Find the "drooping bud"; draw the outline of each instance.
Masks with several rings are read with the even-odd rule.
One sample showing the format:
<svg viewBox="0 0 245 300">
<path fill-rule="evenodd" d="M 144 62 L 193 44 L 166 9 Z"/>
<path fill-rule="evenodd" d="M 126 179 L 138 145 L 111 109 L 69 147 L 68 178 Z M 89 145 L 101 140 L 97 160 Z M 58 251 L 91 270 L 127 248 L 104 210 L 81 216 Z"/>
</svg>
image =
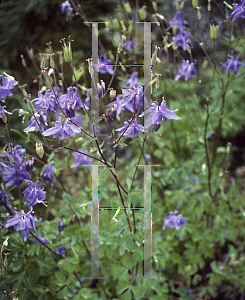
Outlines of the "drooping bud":
<svg viewBox="0 0 245 300">
<path fill-rule="evenodd" d="M 113 20 L 113 24 L 116 29 L 119 29 L 120 26 L 117 18 L 114 18 Z"/>
<path fill-rule="evenodd" d="M 53 57 L 54 53 L 52 53 L 49 55 L 50 61 L 50 66 L 51 68 L 55 68 L 55 63 Z"/>
<path fill-rule="evenodd" d="M 202 64 L 202 68 L 205 69 L 206 69 L 206 68 L 208 64 L 207 58 L 206 60 L 205 58 Z"/>
<path fill-rule="evenodd" d="M 111 101 L 113 101 L 116 97 L 116 90 L 112 89 L 111 88 L 109 95 Z"/>
<path fill-rule="evenodd" d="M 126 28 L 123 20 L 120 20 L 120 22 L 123 32 L 126 32 Z"/>
<path fill-rule="evenodd" d="M 27 105 L 28 109 L 33 113 L 35 110 L 35 109 L 33 105 L 29 99 L 30 99 L 31 95 L 27 95 L 29 96 L 26 98 L 25 98 Z"/>
<path fill-rule="evenodd" d="M 26 63 L 25 59 L 24 59 L 23 55 L 20 55 L 22 62 L 22 64 L 25 68 L 27 66 Z"/>
<path fill-rule="evenodd" d="M 46 61 L 46 55 L 47 54 L 43 53 L 39 55 L 41 55 L 41 57 L 40 68 L 43 69 L 45 69 Z"/>
<path fill-rule="evenodd" d="M 210 25 L 210 36 L 212 40 L 213 38 L 213 40 L 217 38 L 218 35 L 219 25 L 215 26 L 216 25 Z"/>
<path fill-rule="evenodd" d="M 93 73 L 92 62 L 92 58 L 89 58 L 85 60 L 88 62 L 88 70 L 92 78 Z"/>
<path fill-rule="evenodd" d="M 208 11 L 211 11 L 211 2 L 210 4 L 211 0 L 208 0 Z M 233 9 L 233 7 L 229 5 L 227 6 L 231 9 Z M 226 4 L 225 0 L 224 3 L 225 4 Z"/>
<path fill-rule="evenodd" d="M 151 65 L 154 65 L 156 63 L 157 57 L 157 53 L 158 49 L 161 49 L 157 46 L 155 46 L 155 50 L 152 57 L 151 61 Z"/>
<path fill-rule="evenodd" d="M 112 103 L 110 106 L 109 113 L 109 115 L 112 121 L 115 117 L 117 112 L 117 104 L 116 103 Z"/>
<path fill-rule="evenodd" d="M 62 51 L 60 51 L 58 52 L 59 56 L 59 64 L 62 65 L 63 65 L 63 60 Z"/>
<path fill-rule="evenodd" d="M 157 11 L 157 3 L 154 1 L 152 1 L 152 6 L 154 11 Z"/>
<path fill-rule="evenodd" d="M 103 80 L 99 81 L 101 82 L 101 84 L 97 83 L 97 88 L 99 100 L 102 96 L 103 98 L 103 96 L 105 92 L 105 84 Z"/>
<path fill-rule="evenodd" d="M 130 4 L 127 0 L 126 2 L 123 3 L 124 8 L 127 13 L 131 13 L 132 11 Z"/>
<path fill-rule="evenodd" d="M 71 41 L 69 36 L 68 39 L 69 39 L 68 46 L 67 46 L 65 42 L 65 38 L 64 38 L 60 41 L 63 48 L 64 57 L 67 62 L 70 63 L 72 62 L 72 52 L 71 43 L 72 39 Z"/>
<path fill-rule="evenodd" d="M 111 21 L 107 19 L 107 22 L 106 20 L 105 25 L 106 29 L 111 30 Z"/>
<path fill-rule="evenodd" d="M 44 149 L 42 143 L 36 143 L 36 152 L 39 157 L 42 158 L 44 154 Z"/>
<path fill-rule="evenodd" d="M 192 0 L 192 4 L 194 9 L 196 9 L 198 6 L 198 0 Z"/>
<path fill-rule="evenodd" d="M 26 47 L 27 52 L 30 59 L 33 60 L 34 58 L 33 48 L 31 46 L 30 48 Z"/>
<path fill-rule="evenodd" d="M 154 123 L 153 126 L 154 133 L 155 132 L 157 132 L 161 126 L 162 125 L 158 123 Z"/>
<path fill-rule="evenodd" d="M 7 117 L 5 113 L 6 112 L 2 112 L 2 119 L 5 124 L 7 123 Z"/>
<path fill-rule="evenodd" d="M 22 116 L 22 123 L 24 123 L 25 118 L 27 114 L 30 114 L 28 112 L 23 110 L 24 109 L 19 109 L 19 116 Z"/>
<path fill-rule="evenodd" d="M 147 14 L 147 6 L 145 5 L 143 5 L 142 8 L 138 9 L 139 16 L 142 21 L 145 20 L 146 20 Z"/>
<path fill-rule="evenodd" d="M 64 224 L 65 220 L 64 217 L 62 222 L 61 219 L 58 219 L 57 223 L 58 231 L 60 232 L 64 230 Z"/>
<path fill-rule="evenodd" d="M 229 9 L 233 10 L 234 8 L 225 1 L 223 2 Z M 211 0 L 207 0 L 210 2 Z M 211 10 L 211 6 L 210 6 L 210 10 Z M 209 2 L 209 6 L 210 4 Z"/>
<path fill-rule="evenodd" d="M 131 20 L 130 19 L 129 24 L 128 30 L 129 34 L 131 34 L 133 29 L 133 21 Z"/>
<path fill-rule="evenodd" d="M 32 159 L 28 159 L 24 162 L 24 166 L 27 173 L 28 171 L 28 173 L 32 171 L 34 166 L 33 167 L 34 161 L 33 157 Z"/>
</svg>

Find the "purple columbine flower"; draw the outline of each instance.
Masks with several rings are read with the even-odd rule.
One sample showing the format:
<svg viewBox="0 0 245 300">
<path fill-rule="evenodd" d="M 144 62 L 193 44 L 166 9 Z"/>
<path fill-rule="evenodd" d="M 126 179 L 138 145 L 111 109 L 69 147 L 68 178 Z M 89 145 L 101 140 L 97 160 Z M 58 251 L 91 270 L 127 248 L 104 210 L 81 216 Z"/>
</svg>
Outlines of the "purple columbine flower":
<svg viewBox="0 0 245 300">
<path fill-rule="evenodd" d="M 46 199 L 46 193 L 44 190 L 44 188 L 41 188 L 40 183 L 39 181 L 35 182 L 35 183 L 28 179 L 29 185 L 23 192 L 24 196 L 24 203 L 30 202 L 29 206 L 31 206 L 31 207 L 38 203 L 42 203 L 46 206 L 43 201 Z"/>
<path fill-rule="evenodd" d="M 244 63 L 241 61 L 239 61 L 240 57 L 240 55 L 237 56 L 236 60 L 234 60 L 233 54 L 234 50 L 233 52 L 232 50 L 231 55 L 227 55 L 231 58 L 228 58 L 226 62 L 221 66 L 221 70 L 222 68 L 226 68 L 226 74 L 229 71 L 233 72 L 234 70 L 239 76 L 239 68 L 241 67 L 245 67 L 245 63 Z"/>
<path fill-rule="evenodd" d="M 70 1 L 66 1 L 62 3 L 61 6 L 61 12 L 66 14 L 66 15 L 70 14 L 73 9 L 71 6 L 72 5 L 68 2 Z"/>
<path fill-rule="evenodd" d="M 112 104 L 116 104 L 117 106 L 117 112 L 116 112 L 119 116 L 123 110 L 124 112 L 127 107 L 127 109 L 131 109 L 131 108 L 127 103 L 125 106 L 124 99 L 119 95 L 117 95 L 116 98 L 116 100 L 111 102 L 111 103 L 106 106 L 108 107 L 112 105 Z"/>
<path fill-rule="evenodd" d="M 27 179 L 30 179 L 30 174 L 31 170 L 27 172 L 25 160 L 23 162 L 23 155 L 21 154 L 25 153 L 25 149 L 21 148 L 23 147 L 19 145 L 16 145 L 13 149 L 12 144 L 9 144 L 9 149 L 7 150 L 5 154 L 0 154 L 0 157 L 5 157 L 6 159 L 6 164 L 2 162 L 0 162 L 0 166 L 3 166 L 3 171 L 1 168 L 3 182 L 6 182 L 6 187 L 13 186 L 21 186 L 23 185 L 23 181 Z"/>
<path fill-rule="evenodd" d="M 132 86 L 131 89 L 122 89 L 123 96 L 124 102 L 124 106 L 128 105 L 127 108 L 128 109 L 133 112 L 139 112 L 139 111 L 143 104 L 143 98 L 145 102 L 147 100 L 144 98 L 143 87 L 141 86 L 136 86 L 138 87 Z"/>
<path fill-rule="evenodd" d="M 193 47 L 192 43 L 187 37 L 191 35 L 190 31 L 179 31 L 177 35 L 173 36 L 172 39 L 176 44 L 177 45 L 181 47 L 185 52 L 187 49 L 187 44 L 189 44 L 192 49 Z"/>
<path fill-rule="evenodd" d="M 52 168 L 53 162 L 53 161 L 49 163 L 50 164 L 45 165 L 44 170 L 42 177 L 42 178 L 44 182 L 48 182 L 53 183 L 54 179 L 54 169 Z"/>
<path fill-rule="evenodd" d="M 59 97 L 59 102 L 61 106 L 61 107 L 65 112 L 67 117 L 70 118 L 75 117 L 75 110 L 82 108 L 88 109 L 85 104 L 83 104 L 77 92 L 77 88 L 75 87 L 68 87 L 67 90 L 67 94 L 65 94 Z"/>
<path fill-rule="evenodd" d="M 134 137 L 139 133 L 137 132 L 142 132 L 144 131 L 144 127 L 143 126 L 138 124 L 137 121 L 137 117 L 136 115 L 135 120 L 130 119 L 127 123 L 127 121 L 124 121 L 124 126 L 115 130 L 116 131 L 121 131 L 123 134 L 123 136 L 127 136 L 128 135 L 132 137 Z"/>
<path fill-rule="evenodd" d="M 169 214 L 164 220 L 164 222 L 162 230 L 164 230 L 168 227 L 174 228 L 178 230 L 184 225 L 187 224 L 186 218 L 183 217 L 182 214 L 179 214 L 177 217 L 176 215 L 178 212 L 176 209 L 175 212 L 169 212 Z"/>
<path fill-rule="evenodd" d="M 6 209 L 5 206 L 8 205 L 6 206 L 11 207 L 10 204 L 10 197 L 8 193 L 4 190 L 0 190 L 0 208 L 1 206 L 5 209 Z"/>
<path fill-rule="evenodd" d="M 189 78 L 190 77 L 196 76 L 197 79 L 197 76 L 194 69 L 194 65 L 196 64 L 196 59 L 194 63 L 189 63 L 189 60 L 183 60 L 182 63 L 182 65 L 177 74 L 175 78 L 176 82 L 182 75 L 186 77 L 185 78 L 186 82 Z"/>
<path fill-rule="evenodd" d="M 234 8 L 234 10 L 229 17 L 226 18 L 228 18 L 233 17 L 232 21 L 234 21 L 240 17 L 243 18 L 245 18 L 245 0 L 241 0 L 239 3 L 238 5 L 238 3 L 234 3 L 232 4 Z"/>
<path fill-rule="evenodd" d="M 59 107 L 56 99 L 57 96 L 57 100 L 58 98 L 59 90 L 58 93 L 56 91 L 56 97 L 53 92 L 54 91 L 47 90 L 44 95 L 40 92 L 38 92 L 38 98 L 33 99 L 31 102 L 35 102 L 35 105 L 39 107 L 41 109 L 43 109 L 49 112 L 56 114 L 59 109 Z"/>
<path fill-rule="evenodd" d="M 75 159 L 75 160 L 71 166 L 71 168 L 75 168 L 81 165 L 81 166 L 86 165 L 92 165 L 92 161 L 91 161 L 90 157 L 83 154 L 77 152 L 73 152 L 72 154 Z M 86 148 L 84 146 L 83 151 L 86 154 L 88 154 L 88 152 Z"/>
<path fill-rule="evenodd" d="M 10 91 L 19 83 L 11 78 L 10 76 L 6 77 L 2 75 L 0 75 L 0 81 L 2 78 L 2 85 L 0 85 L 0 99 L 2 102 L 4 98 L 8 95 L 8 96 L 12 96 L 14 94 Z"/>
<path fill-rule="evenodd" d="M 66 119 L 63 125 L 62 123 L 60 113 L 59 115 L 59 121 L 56 121 L 56 122 L 55 126 L 43 132 L 42 135 L 47 136 L 53 135 L 54 139 L 59 133 L 59 139 L 66 139 L 70 136 L 71 137 L 75 135 L 75 133 L 78 134 L 81 132 L 81 129 L 78 127 L 72 124 L 69 124 L 69 119 Z"/>
<path fill-rule="evenodd" d="M 175 15 L 174 18 L 169 21 L 169 25 L 171 25 L 165 30 L 167 31 L 174 27 L 175 27 L 179 30 L 181 31 L 184 30 L 184 25 L 188 25 L 188 22 L 184 20 L 184 13 L 182 11 L 178 10 Z"/>
<path fill-rule="evenodd" d="M 99 60 L 99 64 L 95 64 L 93 65 L 96 71 L 101 72 L 99 73 L 104 74 L 108 73 L 112 75 L 114 72 L 113 67 L 108 64 L 112 61 L 108 59 L 107 60 L 107 55 L 106 53 L 101 55 L 100 54 Z"/>
<path fill-rule="evenodd" d="M 65 254 L 67 251 L 67 249 L 62 245 L 61 247 L 57 249 L 57 253 L 61 255 Z"/>
<path fill-rule="evenodd" d="M 134 71 L 136 72 L 133 72 L 129 79 L 124 83 L 123 82 L 122 87 L 125 87 L 130 86 L 130 87 L 134 86 L 136 87 L 140 85 L 142 86 L 143 84 L 139 82 L 138 81 L 138 72 Z"/>
<path fill-rule="evenodd" d="M 2 118 L 2 113 L 9 114 L 13 114 L 4 109 L 5 105 L 4 107 L 0 106 L 0 118 Z"/>
<path fill-rule="evenodd" d="M 7 222 L 5 225 L 4 229 L 8 228 L 12 226 L 16 229 L 17 225 L 18 226 L 17 231 L 21 230 L 21 233 L 24 240 L 25 242 L 28 238 L 30 229 L 34 229 L 35 231 L 35 221 L 38 221 L 37 218 L 32 216 L 31 214 L 33 211 L 32 207 L 30 207 L 30 211 L 26 214 L 22 209 L 21 213 L 22 212 L 20 216 L 15 207 L 14 209 L 15 217 L 14 217 L 7 221 Z"/>
<path fill-rule="evenodd" d="M 35 130 L 36 132 L 40 130 L 40 127 L 42 131 L 45 131 L 46 129 L 45 125 L 47 125 L 47 117 L 44 111 L 42 110 L 38 111 L 40 112 L 34 112 L 35 116 L 36 117 L 32 116 L 29 122 L 27 127 L 22 131 L 27 132 L 30 130 Z"/>
<path fill-rule="evenodd" d="M 146 119 L 145 122 L 145 127 L 146 129 L 150 127 L 153 123 L 153 128 L 156 133 L 160 127 L 162 123 L 163 117 L 165 122 L 168 120 L 166 119 L 182 119 L 174 113 L 179 110 L 177 109 L 173 111 L 172 111 L 166 108 L 166 102 L 164 99 L 164 97 L 162 97 L 162 102 L 160 105 L 155 103 L 152 103 L 152 106 L 146 109 L 140 116 L 141 117 L 145 115 L 145 114 L 149 114 Z"/>
<path fill-rule="evenodd" d="M 64 230 L 64 224 L 65 220 L 64 217 L 62 222 L 61 219 L 58 219 L 57 223 L 58 231 L 60 232 Z"/>
<path fill-rule="evenodd" d="M 134 41 L 130 40 L 126 40 L 123 44 L 122 47 L 126 47 L 128 49 L 126 50 L 131 50 L 131 49 L 135 50 L 136 48 L 136 43 Z"/>
</svg>

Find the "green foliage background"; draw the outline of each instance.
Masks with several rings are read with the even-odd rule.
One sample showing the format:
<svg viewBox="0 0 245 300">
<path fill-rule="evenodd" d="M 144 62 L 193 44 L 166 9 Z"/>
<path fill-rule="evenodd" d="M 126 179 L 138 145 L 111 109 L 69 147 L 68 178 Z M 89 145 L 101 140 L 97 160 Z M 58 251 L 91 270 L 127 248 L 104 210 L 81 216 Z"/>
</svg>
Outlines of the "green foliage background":
<svg viewBox="0 0 245 300">
<path fill-rule="evenodd" d="M 143 210 L 136 210 L 136 234 L 130 232 L 123 209 L 116 217 L 117 221 L 111 220 L 117 210 L 101 210 L 99 218 L 100 246 L 100 276 L 108 279 L 91 280 L 85 279 L 81 286 L 81 278 L 91 276 L 91 264 L 89 255 L 91 239 L 91 209 L 89 203 L 91 196 L 91 176 L 89 167 L 71 171 L 70 166 L 73 159 L 68 151 L 56 154 L 47 151 L 43 161 L 54 161 L 56 175 L 63 181 L 69 193 L 62 192 L 58 183 L 46 186 L 48 207 L 39 206 L 35 213 L 44 220 L 38 225 L 36 234 L 50 241 L 49 248 L 54 251 L 63 244 L 67 249 L 66 259 L 60 259 L 41 244 L 34 244 L 32 236 L 24 243 L 19 231 L 0 230 L 1 245 L 8 235 L 9 240 L 3 254 L 7 255 L 7 265 L 1 274 L 0 297 L 5 300 L 5 275 L 7 284 L 7 299 L 16 296 L 19 300 L 30 299 L 46 300 L 51 299 L 167 299 L 237 299 L 244 296 L 245 286 L 245 234 L 244 175 L 233 166 L 235 145 L 227 156 L 227 142 L 234 143 L 237 135 L 244 133 L 244 70 L 240 70 L 240 76 L 235 76 L 219 71 L 221 65 L 217 64 L 216 77 L 210 83 L 213 73 L 213 65 L 209 64 L 205 69 L 200 58 L 197 68 L 202 80 L 201 84 L 194 78 L 173 82 L 174 61 L 167 62 L 166 56 L 156 67 L 161 75 L 158 99 L 164 96 L 170 110 L 178 109 L 181 120 L 164 122 L 157 133 L 152 133 L 144 148 L 144 156 L 148 152 L 151 157 L 152 168 L 152 275 L 152 279 L 143 280 Z M 90 55 L 90 31 L 76 19 L 68 23 L 60 12 L 59 1 L 23 1 L 2 1 L 0 13 L 1 27 L 1 70 L 13 74 L 21 84 L 28 83 L 27 90 L 36 97 L 37 87 L 30 79 L 22 67 L 19 57 L 26 45 L 37 44 L 37 48 L 44 49 L 46 43 L 52 39 L 55 52 L 61 50 L 58 40 L 72 34 L 75 65 L 84 62 Z M 129 191 L 133 173 L 143 144 L 141 137 L 122 139 L 128 146 L 120 145 L 117 172 L 123 186 Z M 118 208 L 121 204 L 117 189 L 107 170 L 100 170 L 99 184 L 100 206 Z M 239 38 L 237 30 L 227 43 L 226 36 L 218 38 L 225 51 L 218 51 L 211 61 L 219 63 L 226 61 L 229 47 L 243 56 L 245 38 Z M 111 31 L 101 30 L 102 49 L 113 59 L 120 37 L 121 32 L 112 26 Z M 163 220 L 169 212 L 177 209 L 188 221 L 179 231 L 171 228 L 162 231 Z M 139 169 L 128 200 L 132 200 L 135 207 L 143 206 L 143 171 Z M 19 133 L 12 132 L 12 138 L 27 149 L 29 153 L 34 153 L 34 133 L 30 133 L 21 140 Z M 118 3 L 122 19 L 126 16 L 120 1 L 108 1 L 102 6 L 107 8 L 108 15 L 103 16 L 113 20 Z M 100 7 L 97 15 L 92 8 L 98 2 L 86 1 L 81 5 L 90 21 L 100 17 Z M 14 99 L 6 108 L 25 107 L 21 97 L 17 95 L 16 88 Z M 66 146 L 80 148 L 85 140 L 72 137 Z M 141 57 L 143 48 L 139 48 L 139 52 L 134 54 L 126 53 L 121 62 Z M 212 164 L 210 182 L 208 176 L 207 151 L 205 147 L 205 137 Z M 116 83 L 120 84 L 130 77 L 120 69 Z M 66 228 L 58 234 L 57 220 L 65 218 Z M 80 82 L 88 87 L 90 75 L 86 72 Z M 20 117 L 13 117 L 13 129 L 19 130 Z M 206 135 L 207 106 L 211 112 Z M 66 80 L 70 83 L 71 74 L 67 66 Z M 179 63 L 183 57 L 181 51 L 176 51 Z M 1 142 L 2 149 L 8 142 L 6 136 Z M 221 101 L 227 85 L 223 110 Z M 159 1 L 159 9 L 164 9 L 165 2 Z M 41 170 L 41 165 L 36 164 L 36 171 Z M 227 27 L 231 26 L 231 20 L 227 20 Z M 1 216 L 7 213 L 1 208 Z M 17 195 L 16 205 L 21 202 Z M 152 6 L 149 1 L 148 6 L 151 12 Z M 22 126 L 27 127 L 28 119 Z M 133 213 L 128 210 L 131 220 Z M 33 24 L 38 18 L 37 27 Z M 136 270 L 139 277 L 134 278 Z M 156 92 L 153 87 L 153 99 Z"/>
</svg>

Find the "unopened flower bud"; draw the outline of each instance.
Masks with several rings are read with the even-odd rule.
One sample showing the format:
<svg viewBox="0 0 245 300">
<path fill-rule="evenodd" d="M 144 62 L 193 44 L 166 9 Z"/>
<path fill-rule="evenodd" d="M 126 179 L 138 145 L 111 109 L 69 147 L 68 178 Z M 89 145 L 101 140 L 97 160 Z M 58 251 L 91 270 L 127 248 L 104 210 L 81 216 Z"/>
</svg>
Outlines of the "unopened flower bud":
<svg viewBox="0 0 245 300">
<path fill-rule="evenodd" d="M 119 29 L 120 26 L 117 18 L 114 18 L 113 20 L 113 24 L 116 29 Z"/>
<path fill-rule="evenodd" d="M 210 25 L 210 35 L 211 39 L 216 39 L 218 34 L 219 26 L 220 25 L 214 26 L 216 25 Z"/>
<path fill-rule="evenodd" d="M 30 59 L 33 60 L 34 58 L 33 48 L 31 46 L 30 49 L 27 47 L 26 48 L 27 52 Z"/>
<path fill-rule="evenodd" d="M 226 151 L 228 155 L 230 152 L 230 148 L 231 150 L 232 143 L 229 142 L 228 141 Z"/>
<path fill-rule="evenodd" d="M 157 132 L 161 126 L 162 125 L 158 123 L 154 123 L 153 126 L 154 133 L 155 132 Z"/>
<path fill-rule="evenodd" d="M 46 81 L 50 84 L 52 84 L 53 81 L 50 75 L 48 74 L 46 69 L 41 71 L 43 72 L 42 73 Z"/>
<path fill-rule="evenodd" d="M 42 158 L 44 154 L 44 149 L 42 143 L 36 143 L 36 152 L 39 157 Z"/>
<path fill-rule="evenodd" d="M 27 96 L 29 97 L 24 99 L 26 99 L 27 106 L 30 111 L 33 112 L 35 111 L 35 109 L 33 105 L 29 99 L 30 97 L 29 98 L 30 95 Z"/>
<path fill-rule="evenodd" d="M 55 63 L 53 57 L 54 53 L 53 53 L 49 55 L 50 61 L 50 66 L 51 68 L 55 68 Z"/>
<path fill-rule="evenodd" d="M 131 34 L 133 29 L 133 21 L 131 20 L 130 19 L 129 24 L 128 30 L 129 34 Z"/>
<path fill-rule="evenodd" d="M 64 38 L 60 41 L 62 45 L 63 49 L 64 57 L 67 62 L 70 63 L 72 62 L 72 52 L 71 43 L 72 39 L 71 41 L 69 36 L 68 39 L 69 39 L 68 46 L 67 46 L 65 42 L 65 38 Z"/>
<path fill-rule="evenodd" d="M 2 119 L 5 124 L 7 123 L 7 117 L 5 113 L 3 111 L 2 114 Z"/>
<path fill-rule="evenodd" d="M 58 52 L 59 56 L 59 64 L 62 65 L 63 65 L 63 60 L 62 51 L 60 51 Z"/>
<path fill-rule="evenodd" d="M 126 2 L 123 3 L 124 8 L 127 13 L 131 13 L 132 11 L 130 4 L 127 0 Z"/>
<path fill-rule="evenodd" d="M 187 42 L 187 49 L 188 53 L 191 53 L 191 48 L 189 44 Z"/>
<path fill-rule="evenodd" d="M 46 55 L 47 54 L 43 53 L 39 55 L 41 55 L 41 57 L 40 68 L 43 69 L 45 69 L 46 61 Z"/>
<path fill-rule="evenodd" d="M 103 96 L 105 92 L 105 83 L 102 79 L 101 82 L 100 80 L 101 84 L 97 83 L 97 88 L 99 100 L 102 96 L 103 98 Z"/>
<path fill-rule="evenodd" d="M 157 75 L 156 84 L 156 89 L 158 90 L 160 85 L 159 82 L 159 76 L 161 76 L 161 74 L 155 74 Z"/>
<path fill-rule="evenodd" d="M 210 4 L 211 0 L 208 0 L 208 11 L 211 11 L 211 2 Z M 230 5 L 229 8 L 233 9 Z M 226 4 L 226 2 L 223 3 Z"/>
<path fill-rule="evenodd" d="M 107 19 L 107 22 L 106 20 L 105 25 L 106 29 L 111 30 L 111 21 Z"/>
<path fill-rule="evenodd" d="M 110 106 L 109 113 L 109 115 L 112 121 L 115 117 L 117 112 L 117 104 L 116 103 L 112 103 Z"/>
<path fill-rule="evenodd" d="M 154 11 L 157 11 L 157 3 L 154 1 L 152 1 L 152 6 Z"/>
<path fill-rule="evenodd" d="M 27 66 L 26 63 L 25 59 L 24 59 L 23 55 L 20 55 L 22 62 L 22 64 L 25 68 Z"/>
<path fill-rule="evenodd" d="M 155 50 L 152 57 L 151 61 L 151 65 L 154 65 L 156 63 L 157 57 L 157 53 L 158 49 L 161 49 L 157 46 L 155 46 Z"/>
<path fill-rule="evenodd" d="M 223 2 L 229 9 L 233 10 L 234 8 L 225 1 Z M 207 0 L 210 2 L 211 0 Z M 210 6 L 210 10 L 211 10 L 211 6 Z M 210 4 L 209 2 L 209 6 Z"/>
<path fill-rule="evenodd" d="M 93 73 L 92 62 L 92 58 L 89 58 L 85 60 L 88 62 L 88 70 L 92 78 Z"/>
<path fill-rule="evenodd" d="M 125 32 L 126 30 L 126 28 L 123 20 L 120 20 L 121 28 L 122 26 L 122 31 Z"/>
<path fill-rule="evenodd" d="M 122 46 L 126 39 L 126 37 L 122 35 L 122 37 L 119 47 L 118 45 L 117 53 L 120 53 L 122 48 Z"/>
<path fill-rule="evenodd" d="M 34 166 L 33 167 L 34 161 L 33 157 L 32 159 L 28 159 L 24 162 L 24 166 L 27 173 L 28 171 L 28 173 L 32 171 Z"/>
<path fill-rule="evenodd" d="M 198 6 L 198 0 L 192 0 L 192 4 L 194 9 L 196 9 Z"/>
<path fill-rule="evenodd" d="M 57 223 L 58 231 L 60 232 L 64 230 L 64 224 L 65 220 L 64 217 L 62 222 L 61 219 L 58 219 Z"/>
<path fill-rule="evenodd" d="M 116 97 L 116 90 L 112 89 L 113 90 L 110 90 L 109 96 L 111 101 L 113 101 Z"/>
<path fill-rule="evenodd" d="M 142 8 L 141 8 L 138 10 L 139 16 L 141 20 L 146 20 L 147 15 L 147 11 L 146 7 L 147 9 L 146 5 L 143 5 Z"/>
<path fill-rule="evenodd" d="M 204 59 L 203 63 L 202 64 L 202 68 L 205 69 L 207 68 L 208 63 L 207 59 Z"/>
</svg>

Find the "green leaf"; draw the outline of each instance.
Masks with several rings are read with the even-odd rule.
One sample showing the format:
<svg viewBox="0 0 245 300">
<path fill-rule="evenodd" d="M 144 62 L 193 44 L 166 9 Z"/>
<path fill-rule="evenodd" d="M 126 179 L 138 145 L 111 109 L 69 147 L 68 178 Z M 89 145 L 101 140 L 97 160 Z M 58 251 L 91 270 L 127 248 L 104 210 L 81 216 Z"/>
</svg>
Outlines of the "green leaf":
<svg viewBox="0 0 245 300">
<path fill-rule="evenodd" d="M 123 282 L 119 282 L 119 283 L 116 288 L 117 292 L 119 295 L 123 293 L 125 290 L 129 288 L 129 285 L 128 284 Z M 126 297 L 125 299 L 127 299 Z"/>
<path fill-rule="evenodd" d="M 96 138 L 90 138 L 89 140 L 82 144 L 82 148 L 83 147 L 89 144 L 91 141 L 96 140 L 98 139 Z"/>
<path fill-rule="evenodd" d="M 13 272 L 18 272 L 22 267 L 24 259 L 23 258 L 19 258 L 15 260 L 13 267 Z"/>
</svg>

